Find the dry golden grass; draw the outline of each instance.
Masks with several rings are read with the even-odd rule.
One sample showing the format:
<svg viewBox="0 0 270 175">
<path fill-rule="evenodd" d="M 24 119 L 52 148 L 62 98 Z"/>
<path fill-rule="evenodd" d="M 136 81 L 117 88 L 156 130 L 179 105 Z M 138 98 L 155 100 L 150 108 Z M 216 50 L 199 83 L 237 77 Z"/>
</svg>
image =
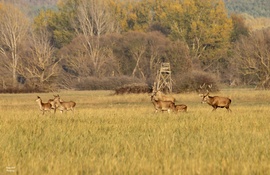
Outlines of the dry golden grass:
<svg viewBox="0 0 270 175">
<path fill-rule="evenodd" d="M 67 101 L 72 100 L 77 102 L 74 115 L 70 112 L 53 114 L 53 112 L 42 115 L 35 100 L 38 95 L 46 102 L 53 94 L 1 94 L 0 99 L 0 174 L 18 173 L 23 175 L 40 174 L 151 174 L 183 174 L 187 175 L 202 174 L 227 174 L 231 175 L 262 174 L 270 174 L 270 117 L 269 113 L 270 91 L 256 91 L 245 89 L 237 90 L 223 90 L 217 95 L 229 96 L 232 100 L 231 108 L 233 112 L 229 113 L 224 109 L 219 109 L 215 112 L 211 112 L 212 107 L 206 104 L 200 104 L 200 97 L 196 94 L 174 94 L 179 104 L 184 102 L 188 107 L 188 112 L 176 114 L 161 113 L 155 114 L 148 94 L 115 96 L 109 91 L 99 91 L 63 92 L 59 93 L 63 100 Z"/>
</svg>

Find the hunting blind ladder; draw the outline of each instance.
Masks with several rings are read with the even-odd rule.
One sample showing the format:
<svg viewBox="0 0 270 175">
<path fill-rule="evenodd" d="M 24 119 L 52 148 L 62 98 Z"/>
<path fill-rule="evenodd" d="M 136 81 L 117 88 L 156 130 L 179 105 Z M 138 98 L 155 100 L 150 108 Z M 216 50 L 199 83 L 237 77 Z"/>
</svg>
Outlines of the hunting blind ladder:
<svg viewBox="0 0 270 175">
<path fill-rule="evenodd" d="M 156 83 L 157 81 L 157 86 L 153 88 L 156 88 L 156 90 L 159 90 L 166 93 L 171 93 L 172 91 L 172 85 L 171 72 L 170 63 L 161 63 L 161 65 L 160 69 L 158 73 Z"/>
</svg>

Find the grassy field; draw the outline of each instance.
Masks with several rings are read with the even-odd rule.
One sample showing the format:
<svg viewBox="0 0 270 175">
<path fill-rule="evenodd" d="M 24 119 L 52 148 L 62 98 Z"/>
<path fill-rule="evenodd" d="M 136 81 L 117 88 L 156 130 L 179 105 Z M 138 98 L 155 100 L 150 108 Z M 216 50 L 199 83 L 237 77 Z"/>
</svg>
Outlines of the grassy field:
<svg viewBox="0 0 270 175">
<path fill-rule="evenodd" d="M 229 113 L 223 108 L 211 113 L 212 107 L 206 104 L 200 104 L 201 98 L 196 93 L 186 94 L 174 94 L 178 104 L 182 103 L 188 105 L 188 112 L 179 114 L 155 113 L 148 94 L 114 96 L 111 91 L 100 91 L 60 92 L 59 95 L 66 101 L 72 100 L 77 102 L 75 113 L 67 112 L 61 115 L 59 111 L 55 114 L 47 112 L 43 116 L 35 101 L 37 94 L 45 101 L 53 97 L 53 93 L 35 94 L 0 94 L 0 174 L 19 174 L 26 175 L 47 174 L 51 175 L 58 174 L 134 174 L 147 175 L 152 174 L 215 175 L 219 174 L 226 175 L 263 175 L 270 174 L 270 91 L 258 91 L 246 89 L 226 89 L 214 95 L 229 96 L 232 100 L 231 109 L 233 113 Z"/>
</svg>

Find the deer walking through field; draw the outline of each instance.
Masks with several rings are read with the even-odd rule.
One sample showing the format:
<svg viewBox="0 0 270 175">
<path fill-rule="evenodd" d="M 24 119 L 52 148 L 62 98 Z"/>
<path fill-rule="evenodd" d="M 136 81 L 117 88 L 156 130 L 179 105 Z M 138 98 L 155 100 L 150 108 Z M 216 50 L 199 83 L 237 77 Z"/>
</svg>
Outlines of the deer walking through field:
<svg viewBox="0 0 270 175">
<path fill-rule="evenodd" d="M 50 99 L 48 100 L 48 104 L 49 102 L 52 106 L 52 109 L 54 109 L 54 114 L 56 111 L 56 104 L 54 100 L 57 96 L 55 95 L 54 94 L 54 99 Z"/>
<path fill-rule="evenodd" d="M 41 98 L 38 96 L 37 97 L 36 102 L 38 103 L 39 107 L 42 112 L 43 116 L 45 111 L 50 111 L 52 108 L 53 110 L 52 105 L 51 103 L 43 103 Z"/>
<path fill-rule="evenodd" d="M 231 112 L 231 109 L 229 108 L 232 101 L 231 99 L 227 97 L 213 96 L 209 96 L 209 90 L 206 90 L 208 91 L 204 94 L 200 94 L 200 95 L 202 98 L 201 104 L 202 103 L 206 103 L 212 106 L 213 108 L 212 112 L 213 111 L 214 111 L 218 108 L 226 108 L 228 112 Z M 212 85 L 208 85 L 208 86 L 211 90 Z"/>
<path fill-rule="evenodd" d="M 74 114 L 74 109 L 76 105 L 76 103 L 72 101 L 66 102 L 65 102 L 61 100 L 59 95 L 55 96 L 54 100 L 56 108 L 58 108 L 62 114 L 64 110 L 65 111 L 67 111 L 71 110 Z"/>
</svg>

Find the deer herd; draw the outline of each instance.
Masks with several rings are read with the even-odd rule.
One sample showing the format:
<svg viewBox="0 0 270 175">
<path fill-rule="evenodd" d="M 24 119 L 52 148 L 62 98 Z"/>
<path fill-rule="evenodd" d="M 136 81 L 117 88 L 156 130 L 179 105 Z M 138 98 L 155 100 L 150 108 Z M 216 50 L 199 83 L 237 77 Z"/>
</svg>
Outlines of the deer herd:
<svg viewBox="0 0 270 175">
<path fill-rule="evenodd" d="M 167 96 L 160 91 L 153 91 L 151 96 L 151 100 L 154 106 L 156 112 L 160 111 L 164 111 L 171 112 L 171 111 L 176 112 L 187 112 L 187 106 L 184 104 L 180 104 L 176 105 L 175 102 L 176 101 L 174 97 L 170 96 Z M 200 89 L 203 90 L 203 88 L 206 92 L 202 94 L 200 94 L 200 97 L 202 97 L 202 103 L 206 103 L 212 106 L 214 111 L 218 108 L 226 108 L 228 112 L 231 112 L 231 109 L 229 108 L 231 103 L 231 99 L 226 97 L 214 96 L 210 96 L 209 94 L 209 90 L 207 90 L 212 88 L 212 85 L 205 86 L 205 84 L 204 84 L 200 86 Z"/>
<path fill-rule="evenodd" d="M 151 96 L 151 100 L 153 104 L 156 111 L 156 112 L 161 111 L 166 111 L 171 112 L 169 111 L 179 112 L 181 111 L 186 112 L 187 110 L 187 106 L 183 104 L 176 105 L 175 102 L 176 101 L 174 97 L 170 96 L 167 96 L 160 91 L 153 91 L 152 95 Z"/>
<path fill-rule="evenodd" d="M 183 104 L 175 104 L 176 100 L 174 97 L 166 95 L 160 91 L 156 91 L 154 90 L 151 95 L 151 102 L 153 103 L 155 110 L 155 112 L 162 111 L 167 111 L 168 113 L 172 112 L 170 111 L 178 113 L 179 112 L 187 112 L 187 105 Z M 53 110 L 55 114 L 57 109 L 62 113 L 64 112 L 62 111 L 72 111 L 74 114 L 74 109 L 76 105 L 76 103 L 72 101 L 66 101 L 66 102 L 61 99 L 59 95 L 54 95 L 54 99 L 49 99 L 47 103 L 42 102 L 42 100 L 38 95 L 36 101 L 38 103 L 39 107 L 42 112 L 43 115 L 45 113 L 44 112 Z M 206 103 L 213 107 L 213 111 L 214 111 L 218 108 L 226 108 L 228 112 L 231 112 L 231 109 L 229 108 L 231 103 L 231 99 L 226 97 L 215 96 L 211 96 L 209 95 L 209 91 L 210 90 L 206 89 L 206 93 L 200 94 L 200 97 L 202 97 L 202 99 L 201 103 Z M 205 87 L 205 83 L 203 86 L 200 86 L 200 89 L 203 89 Z M 206 86 L 210 89 L 212 88 L 212 85 L 210 85 Z"/>
<path fill-rule="evenodd" d="M 42 112 L 43 115 L 45 111 L 49 111 L 54 110 L 54 114 L 56 111 L 56 109 L 59 109 L 62 114 L 64 112 L 62 111 L 67 111 L 71 110 L 74 114 L 74 109 L 76 105 L 76 103 L 72 101 L 66 102 L 61 99 L 59 95 L 54 95 L 54 99 L 49 99 L 47 103 L 43 103 L 41 98 L 38 95 L 36 101 L 38 103 L 39 107 Z"/>
</svg>

